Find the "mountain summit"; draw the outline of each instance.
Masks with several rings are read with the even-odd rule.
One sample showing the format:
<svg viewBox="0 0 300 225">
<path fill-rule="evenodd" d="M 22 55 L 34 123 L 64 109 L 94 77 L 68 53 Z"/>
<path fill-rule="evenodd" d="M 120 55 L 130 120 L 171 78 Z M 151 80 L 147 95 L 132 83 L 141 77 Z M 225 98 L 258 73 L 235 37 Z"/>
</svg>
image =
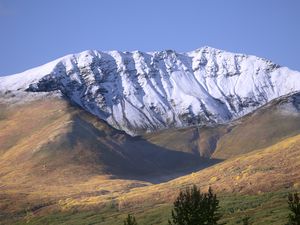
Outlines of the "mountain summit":
<svg viewBox="0 0 300 225">
<path fill-rule="evenodd" d="M 126 52 L 112 51 L 108 52 L 94 51 L 85 51 L 81 53 L 66 56 L 44 65 L 18 74 L 0 78 L 0 92 L 6 93 L 15 92 L 46 92 L 59 91 L 68 99 L 118 129 L 123 130 L 132 135 L 173 127 L 182 127 L 197 124 L 211 124 L 227 122 L 240 117 L 250 112 L 274 99 L 300 90 L 300 73 L 278 65 L 268 60 L 248 55 L 231 53 L 209 47 L 204 47 L 194 51 L 183 53 L 178 53 L 172 50 L 145 53 L 140 51 Z"/>
</svg>

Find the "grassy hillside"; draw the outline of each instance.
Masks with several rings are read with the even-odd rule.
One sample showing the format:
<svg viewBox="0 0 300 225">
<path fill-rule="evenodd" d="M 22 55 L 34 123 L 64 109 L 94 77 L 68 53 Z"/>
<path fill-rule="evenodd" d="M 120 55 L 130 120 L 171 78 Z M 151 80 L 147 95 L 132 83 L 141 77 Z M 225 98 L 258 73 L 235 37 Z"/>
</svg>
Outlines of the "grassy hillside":
<svg viewBox="0 0 300 225">
<path fill-rule="evenodd" d="M 149 207 L 154 205 L 161 204 L 172 201 L 175 197 L 180 189 L 193 184 L 198 185 L 204 192 L 210 186 L 219 193 L 239 193 L 257 195 L 273 191 L 283 190 L 287 188 L 300 188 L 300 135 L 289 138 L 274 145 L 269 147 L 236 157 L 202 170 L 164 183 L 131 189 L 130 191 L 119 196 L 115 199 L 118 203 L 118 208 L 129 208 L 147 203 Z M 97 204 L 97 199 L 93 197 L 88 197 L 84 198 L 72 198 L 62 203 L 69 208 L 85 206 L 88 204 L 91 206 Z"/>
<path fill-rule="evenodd" d="M 210 186 L 217 192 L 220 199 L 225 221 L 229 224 L 241 224 L 241 218 L 246 215 L 251 217 L 254 224 L 282 224 L 286 221 L 287 211 L 287 201 L 286 197 L 288 192 L 300 190 L 300 135 L 287 139 L 267 148 L 258 150 L 226 161 L 198 172 L 172 180 L 168 182 L 159 184 L 133 188 L 124 192 L 115 192 L 115 195 L 111 195 L 111 199 L 107 201 L 101 197 L 101 193 L 94 193 L 94 195 L 70 196 L 66 199 L 62 199 L 56 203 L 57 207 L 51 212 L 51 208 L 32 208 L 24 212 L 17 224 L 21 224 L 26 220 L 31 224 L 84 224 L 88 223 L 93 224 L 122 224 L 122 221 L 128 212 L 136 214 L 137 218 L 141 224 L 165 224 L 170 214 L 170 204 L 174 199 L 180 189 L 195 183 L 204 191 Z"/>
<path fill-rule="evenodd" d="M 93 116 L 59 98 L 50 98 L 37 100 L 21 104 L 8 105 L 3 102 L 0 109 L 0 224 L 78 224 L 122 224 L 122 220 L 128 212 L 134 212 L 141 224 L 165 224 L 170 212 L 170 206 L 180 189 L 196 183 L 204 192 L 211 185 L 221 198 L 225 221 L 238 225 L 242 215 L 250 214 L 257 224 L 282 224 L 286 216 L 286 196 L 288 191 L 300 189 L 300 146 L 298 100 L 290 97 L 274 101 L 252 114 L 232 123 L 213 127 L 193 127 L 182 129 L 176 129 L 145 135 L 141 137 L 132 137 L 107 125 Z"/>
<path fill-rule="evenodd" d="M 59 201 L 64 202 L 71 197 L 82 198 L 94 196 L 98 202 L 107 202 L 116 196 L 133 188 L 163 181 L 188 173 L 202 166 L 210 164 L 210 160 L 204 160 L 196 155 L 157 146 L 140 137 L 132 137 L 120 131 L 115 130 L 95 117 L 72 105 L 59 98 L 49 98 L 13 105 L 2 104 L 0 110 L 1 119 L 0 124 L 0 187 L 1 193 L 0 210 L 8 214 L 20 213 L 26 209 L 45 208 L 50 210 L 60 208 Z"/>
</svg>

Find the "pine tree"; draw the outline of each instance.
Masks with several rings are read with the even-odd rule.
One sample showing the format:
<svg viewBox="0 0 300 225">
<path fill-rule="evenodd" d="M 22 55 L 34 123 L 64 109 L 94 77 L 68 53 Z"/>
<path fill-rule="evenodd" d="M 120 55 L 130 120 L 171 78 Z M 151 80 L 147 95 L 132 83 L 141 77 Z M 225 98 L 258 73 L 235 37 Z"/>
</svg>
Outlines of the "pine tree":
<svg viewBox="0 0 300 225">
<path fill-rule="evenodd" d="M 247 216 L 243 218 L 242 221 L 243 225 L 249 225 L 250 223 L 250 217 Z"/>
<path fill-rule="evenodd" d="M 127 217 L 124 221 L 124 225 L 137 225 L 137 223 L 135 217 L 130 214 L 129 213 Z"/>
<path fill-rule="evenodd" d="M 293 193 L 295 194 L 289 194 L 288 198 L 288 202 L 289 208 L 291 212 L 288 217 L 289 221 L 288 221 L 287 225 L 300 225 L 300 202 L 299 197 L 297 193 Z"/>
<path fill-rule="evenodd" d="M 209 188 L 208 193 L 201 193 L 199 189 L 195 185 L 191 188 L 187 188 L 179 193 L 179 195 L 174 203 L 174 207 L 171 214 L 171 220 L 169 220 L 169 225 L 217 225 L 221 215 L 218 211 L 219 211 L 219 202 L 216 196 L 213 192 L 211 188 Z"/>
</svg>

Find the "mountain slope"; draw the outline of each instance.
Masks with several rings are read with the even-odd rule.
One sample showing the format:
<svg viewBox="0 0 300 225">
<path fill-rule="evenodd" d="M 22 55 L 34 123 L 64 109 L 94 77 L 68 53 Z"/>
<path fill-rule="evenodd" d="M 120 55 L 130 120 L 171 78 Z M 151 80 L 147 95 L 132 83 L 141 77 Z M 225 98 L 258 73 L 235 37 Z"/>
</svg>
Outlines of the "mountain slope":
<svg viewBox="0 0 300 225">
<path fill-rule="evenodd" d="M 267 147 L 277 143 L 287 138 L 300 134 L 300 93 L 282 97 L 274 100 L 249 115 L 246 116 L 237 121 L 233 122 L 230 132 L 226 133 L 218 142 L 214 153 L 211 157 L 218 158 L 229 158 L 241 154 L 249 152 L 253 150 Z"/>
<path fill-rule="evenodd" d="M 282 97 L 271 102 L 254 113 L 229 124 L 212 126 L 194 127 L 172 130 L 167 130 L 138 137 L 132 137 L 123 132 L 116 130 L 94 116 L 56 96 L 48 96 L 32 100 L 29 93 L 30 101 L 25 99 L 21 104 L 8 104 L 8 99 L 0 97 L 0 164 L 1 170 L 0 175 L 2 198 L 6 203 L 0 202 L 1 210 L 7 210 L 18 211 L 27 204 L 34 205 L 44 202 L 53 206 L 57 207 L 58 201 L 67 202 L 71 199 L 75 199 L 70 205 L 96 205 L 104 203 L 136 187 L 150 185 L 175 178 L 209 166 L 221 160 L 206 159 L 202 157 L 229 158 L 248 152 L 255 158 L 251 151 L 285 142 L 286 138 L 298 135 L 300 131 L 299 114 L 299 94 Z M 285 182 L 295 180 L 297 173 L 293 173 Z M 204 183 L 215 177 L 216 170 L 210 174 Z M 273 163 L 279 160 L 280 151 L 275 150 L 274 158 L 279 157 Z M 238 160 L 232 166 L 232 170 L 239 169 Z M 259 125 L 255 128 L 254 132 L 250 129 L 257 120 Z M 290 160 L 282 150 L 282 160 Z M 206 169 L 196 174 L 206 174 Z M 270 117 L 266 116 L 267 112 L 272 112 Z"/>
<path fill-rule="evenodd" d="M 256 111 L 230 123 L 210 126 L 196 126 L 180 129 L 170 129 L 143 135 L 143 137 L 150 142 L 156 145 L 167 148 L 197 154 L 203 157 L 225 159 L 249 152 L 253 150 L 270 146 L 288 137 L 296 135 L 300 133 L 300 93 L 284 96 L 277 99 L 273 100 L 264 106 L 257 109 Z"/>
<path fill-rule="evenodd" d="M 246 215 L 250 215 L 252 219 L 258 224 L 283 224 L 288 213 L 286 200 L 288 192 L 295 191 L 299 191 L 300 187 L 300 136 L 297 135 L 293 137 L 287 138 L 271 146 L 261 149 L 230 159 L 218 164 L 195 173 L 172 180 L 161 184 L 138 187 L 113 195 L 104 197 L 96 193 L 90 193 L 90 195 L 72 196 L 65 199 L 61 199 L 59 206 L 61 210 L 52 212 L 49 216 L 49 208 L 45 207 L 39 210 L 33 210 L 33 215 L 28 219 L 30 224 L 38 224 L 42 221 L 46 221 L 50 224 L 71 224 L 75 222 L 81 224 L 91 221 L 91 223 L 108 224 L 122 224 L 123 219 L 128 212 L 137 215 L 141 224 L 149 224 L 155 222 L 155 224 L 165 224 L 170 214 L 170 205 L 181 189 L 193 184 L 198 185 L 204 192 L 210 185 L 216 193 L 221 202 L 222 212 L 224 212 L 224 220 L 230 224 L 237 224 Z M 105 200 L 110 209 L 105 208 L 101 211 L 93 210 L 95 207 L 99 207 Z M 22 219 L 19 224 L 24 223 L 25 219 Z M 108 197 L 110 201 L 106 201 Z"/>
<path fill-rule="evenodd" d="M 168 180 L 212 164 L 215 160 L 202 159 L 199 155 L 177 151 L 155 145 L 140 137 L 132 137 L 124 132 L 116 130 L 94 116 L 75 106 L 71 105 L 61 97 L 55 96 L 33 97 L 29 93 L 30 99 L 23 98 L 24 102 L 11 104 L 7 98 L 0 98 L 0 176 L 1 190 L 0 211 L 19 211 L 27 205 L 55 202 L 72 196 L 99 195 L 104 199 L 109 198 L 117 193 L 121 193 L 135 187 Z"/>
<path fill-rule="evenodd" d="M 47 92 L 58 90 L 62 92 L 70 101 L 74 102 L 86 110 L 106 121 L 112 126 L 133 135 L 172 127 L 182 127 L 194 124 L 211 124 L 227 122 L 240 117 L 276 98 L 300 90 L 300 73 L 279 66 L 267 60 L 252 56 L 230 53 L 208 47 L 204 47 L 188 53 L 180 53 L 170 50 L 159 52 L 146 53 L 137 51 L 133 52 L 114 52 L 87 51 L 74 55 L 69 55 L 40 67 L 16 75 L 0 78 L 0 92 L 5 93 L 12 91 Z"/>
<path fill-rule="evenodd" d="M 70 165 L 80 167 L 84 172 L 88 168 L 86 175 L 91 174 L 102 174 L 114 176 L 128 176 L 146 178 L 148 176 L 163 176 L 169 173 L 173 174 L 195 166 L 202 163 L 199 156 L 157 146 L 139 137 L 132 137 L 123 132 L 116 130 L 78 107 L 70 105 L 62 99 L 53 97 L 40 100 L 36 100 L 19 105 L 8 105 L 2 104 L 0 111 L 1 116 L 0 125 L 0 156 L 2 172 L 5 173 L 4 165 L 10 166 L 10 173 L 14 173 L 16 168 L 22 165 L 31 164 L 27 168 L 31 170 L 40 171 L 47 167 L 47 171 L 52 171 L 57 168 L 61 169 Z M 163 160 L 168 157 L 167 161 Z"/>
</svg>

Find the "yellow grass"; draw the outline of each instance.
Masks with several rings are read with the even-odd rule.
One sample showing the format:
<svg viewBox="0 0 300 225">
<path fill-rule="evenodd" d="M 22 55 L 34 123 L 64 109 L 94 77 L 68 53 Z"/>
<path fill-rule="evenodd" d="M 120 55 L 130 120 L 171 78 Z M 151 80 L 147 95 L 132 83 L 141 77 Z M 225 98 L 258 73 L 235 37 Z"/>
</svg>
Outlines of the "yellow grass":
<svg viewBox="0 0 300 225">
<path fill-rule="evenodd" d="M 92 160 L 98 156 L 93 150 L 88 148 L 83 142 L 86 138 L 91 138 L 93 146 L 101 149 L 99 158 L 103 160 L 113 148 L 114 144 L 118 142 L 123 143 L 122 136 L 116 136 L 117 140 L 109 140 L 104 138 L 101 133 L 96 135 L 95 132 L 112 129 L 78 109 L 72 108 L 66 103 L 59 99 L 35 101 L 29 104 L 0 108 L 5 111 L 6 120 L 0 120 L 0 188 L 3 201 L 0 202 L 0 209 L 9 212 L 17 212 L 42 203 L 47 206 L 40 208 L 39 213 L 47 212 L 52 209 L 69 210 L 74 208 L 83 209 L 102 206 L 106 203 L 115 202 L 119 208 L 127 208 L 142 204 L 157 204 L 172 201 L 180 189 L 195 183 L 204 191 L 211 185 L 216 192 L 225 192 L 258 193 L 290 187 L 299 188 L 300 180 L 300 135 L 286 138 L 268 147 L 262 148 L 246 154 L 234 157 L 223 162 L 197 172 L 163 183 L 155 185 L 145 181 L 113 177 L 110 173 L 105 173 L 105 161 L 96 162 Z M 75 125 L 80 127 L 76 131 L 85 133 L 82 142 L 63 142 L 72 132 Z M 180 132 L 188 138 L 195 130 L 187 129 L 168 134 L 164 133 L 168 140 L 174 139 Z M 155 135 L 145 137 L 155 143 L 170 147 L 170 143 L 161 143 L 162 138 Z M 82 131 L 85 127 L 81 127 L 86 120 L 99 130 L 89 129 Z M 181 151 L 185 146 L 189 146 L 187 139 L 185 143 L 177 147 L 176 151 Z M 199 140 L 195 139 L 192 146 L 197 145 Z M 207 136 L 212 132 L 208 127 Z M 76 118 L 81 118 L 81 120 L 76 122 Z M 60 147 L 66 144 L 66 148 Z"/>
</svg>

